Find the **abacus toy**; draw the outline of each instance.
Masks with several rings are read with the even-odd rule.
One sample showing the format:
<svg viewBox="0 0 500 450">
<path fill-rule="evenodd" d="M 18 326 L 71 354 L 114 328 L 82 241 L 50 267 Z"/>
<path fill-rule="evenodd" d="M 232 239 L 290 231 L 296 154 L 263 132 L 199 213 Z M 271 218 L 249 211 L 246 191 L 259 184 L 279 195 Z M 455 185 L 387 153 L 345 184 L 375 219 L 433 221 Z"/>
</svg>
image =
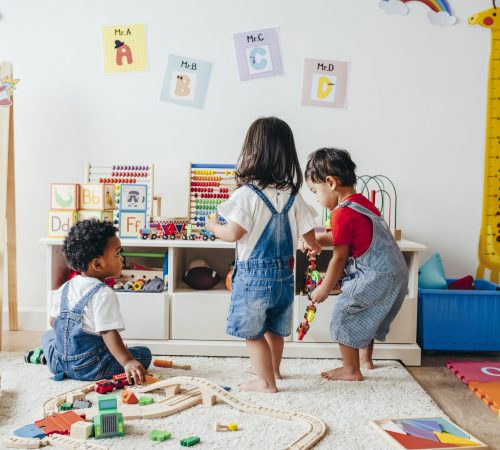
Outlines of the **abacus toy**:
<svg viewBox="0 0 500 450">
<path fill-rule="evenodd" d="M 228 200 L 232 192 L 236 189 L 235 170 L 235 166 L 230 164 L 191 164 L 190 169 L 190 181 L 189 214 L 193 232 L 202 234 L 205 226 L 207 216 L 217 212 L 218 205 Z M 220 222 L 225 223 L 222 217 Z"/>
</svg>

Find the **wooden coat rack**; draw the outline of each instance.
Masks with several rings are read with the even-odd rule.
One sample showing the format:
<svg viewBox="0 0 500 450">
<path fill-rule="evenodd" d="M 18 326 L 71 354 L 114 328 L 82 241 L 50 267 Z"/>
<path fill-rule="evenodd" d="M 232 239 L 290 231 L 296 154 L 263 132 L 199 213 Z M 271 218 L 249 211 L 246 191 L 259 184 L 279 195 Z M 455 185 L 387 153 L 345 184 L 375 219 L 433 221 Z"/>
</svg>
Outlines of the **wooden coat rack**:
<svg viewBox="0 0 500 450">
<path fill-rule="evenodd" d="M 15 191 L 14 141 L 13 112 L 13 95 L 10 96 L 11 106 L 0 106 L 0 349 L 1 349 L 3 302 L 5 290 L 5 278 L 7 282 L 7 293 L 9 312 L 9 330 L 18 330 L 17 297 L 16 245 Z M 2 62 L 0 69 L 0 80 L 7 76 L 12 77 L 12 63 Z"/>
</svg>

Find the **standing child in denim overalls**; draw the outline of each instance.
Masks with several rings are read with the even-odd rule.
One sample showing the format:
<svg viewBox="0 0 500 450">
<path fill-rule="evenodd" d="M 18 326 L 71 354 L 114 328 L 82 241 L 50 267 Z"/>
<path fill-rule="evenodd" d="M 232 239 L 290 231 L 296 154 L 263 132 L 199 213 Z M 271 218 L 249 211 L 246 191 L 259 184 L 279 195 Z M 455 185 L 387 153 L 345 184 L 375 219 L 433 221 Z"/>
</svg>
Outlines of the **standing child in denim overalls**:
<svg viewBox="0 0 500 450">
<path fill-rule="evenodd" d="M 326 148 L 315 151 L 309 158 L 305 173 L 306 182 L 321 205 L 333 211 L 331 217 L 332 234 L 319 234 L 318 239 L 323 246 L 333 246 L 334 252 L 322 284 L 312 292 L 311 299 L 316 302 L 324 301 L 340 278 L 342 291 L 336 300 L 330 326 L 332 339 L 339 343 L 343 361 L 343 367 L 324 372 L 322 376 L 327 379 L 361 381 L 363 377 L 359 368 L 373 369 L 372 356 L 374 340 L 384 341 L 389 331 L 390 325 L 398 313 L 407 292 L 408 270 L 403 256 L 386 223 L 374 205 L 364 195 L 356 193 L 354 186 L 356 182 L 355 165 L 345 150 Z"/>
<path fill-rule="evenodd" d="M 277 393 L 276 379 L 281 379 L 280 366 L 285 337 L 291 333 L 292 306 L 294 295 L 294 256 L 298 237 L 302 236 L 311 248 L 320 251 L 321 247 L 314 237 L 314 217 L 299 193 L 302 182 L 302 175 L 291 130 L 287 124 L 279 119 L 271 117 L 256 120 L 250 127 L 247 133 L 236 171 L 236 178 L 239 187 L 227 202 L 219 206 L 219 213 L 229 222 L 224 225 L 219 224 L 216 215 L 207 221 L 207 228 L 223 240 L 237 243 L 237 258 L 232 279 L 232 294 L 227 325 L 227 334 L 246 339 L 252 365 L 258 379 L 240 386 L 244 390 Z"/>
<path fill-rule="evenodd" d="M 68 281 L 53 294 L 50 318 L 50 324 L 54 329 L 45 333 L 42 338 L 42 346 L 50 370 L 54 373 L 62 372 L 69 378 L 89 381 L 110 378 L 115 374 L 125 372 L 129 383 L 133 379 L 138 383 L 145 381 L 146 370 L 151 362 L 151 351 L 145 347 L 126 347 L 119 333 L 125 326 L 119 309 L 118 298 L 112 289 L 104 284 L 104 278 L 120 276 L 123 264 L 121 241 L 116 235 L 117 230 L 111 222 L 92 219 L 78 222 L 70 230 L 63 244 L 63 253 L 69 266 L 82 273 Z"/>
</svg>

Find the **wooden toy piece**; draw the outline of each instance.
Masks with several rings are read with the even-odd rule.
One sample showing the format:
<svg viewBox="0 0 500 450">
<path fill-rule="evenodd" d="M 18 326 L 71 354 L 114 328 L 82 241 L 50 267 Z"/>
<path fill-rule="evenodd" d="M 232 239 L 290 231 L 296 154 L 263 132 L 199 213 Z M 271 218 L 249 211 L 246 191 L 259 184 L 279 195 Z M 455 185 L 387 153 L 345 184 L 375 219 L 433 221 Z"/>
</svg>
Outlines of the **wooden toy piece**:
<svg viewBox="0 0 500 450">
<path fill-rule="evenodd" d="M 80 210 L 114 210 L 116 206 L 115 186 L 111 184 L 82 184 L 80 187 Z"/>
<path fill-rule="evenodd" d="M 149 405 L 154 403 L 154 399 L 152 397 L 148 397 L 144 396 L 139 398 L 139 405 L 142 406 Z"/>
<path fill-rule="evenodd" d="M 466 445 L 467 446 L 475 446 L 479 445 L 479 443 L 453 435 L 448 433 L 442 432 L 434 432 L 437 437 L 441 443 L 446 444 L 455 444 L 458 446 Z"/>
<path fill-rule="evenodd" d="M 77 219 L 77 215 L 76 211 L 64 211 L 48 210 L 48 229 L 47 236 L 50 238 L 64 238 L 68 232 L 71 227 L 76 223 Z"/>
<path fill-rule="evenodd" d="M 171 434 L 170 432 L 166 432 L 159 430 L 152 430 L 149 434 L 149 439 L 153 441 L 158 441 L 162 442 L 166 440 L 171 438 Z"/>
<path fill-rule="evenodd" d="M 396 433 L 391 431 L 386 431 L 387 434 L 401 445 L 397 448 L 414 449 L 429 449 L 450 448 L 454 447 L 451 445 L 433 441 L 426 439 L 418 437 L 405 434 Z"/>
<path fill-rule="evenodd" d="M 216 401 L 216 396 L 211 393 L 211 392 L 204 390 L 202 392 L 202 403 L 205 405 L 211 406 L 215 405 Z"/>
<path fill-rule="evenodd" d="M 463 382 L 467 384 L 471 381 L 482 382 L 484 383 L 492 381 L 500 381 L 500 362 L 496 361 L 486 361 L 482 362 L 468 361 L 448 361 L 446 367 L 456 375 Z"/>
<path fill-rule="evenodd" d="M 143 289 L 145 282 L 143 279 L 138 279 L 140 280 L 136 280 L 132 285 L 133 292 L 134 291 L 139 291 Z"/>
<path fill-rule="evenodd" d="M 51 204 L 50 208 L 53 210 L 79 210 L 80 192 L 80 188 L 79 184 L 63 184 L 51 183 Z"/>
<path fill-rule="evenodd" d="M 47 438 L 48 444 L 56 447 L 68 450 L 107 450 L 107 447 L 98 446 L 90 442 L 80 441 L 82 440 L 72 438 L 67 436 L 63 436 L 58 434 L 53 434 Z"/>
<path fill-rule="evenodd" d="M 500 381 L 496 381 L 484 383 L 473 381 L 471 381 L 468 386 L 485 404 L 489 406 L 491 410 L 500 414 Z"/>
<path fill-rule="evenodd" d="M 433 431 L 417 426 L 407 423 L 401 423 L 400 425 L 407 434 L 411 436 L 421 437 L 422 438 L 431 440 L 437 442 L 438 440 Z"/>
<path fill-rule="evenodd" d="M 45 437 L 47 435 L 43 432 L 44 431 L 33 424 L 29 424 L 15 430 L 14 433 L 17 437 L 28 438 L 34 438 L 41 439 Z"/>
<path fill-rule="evenodd" d="M 141 408 L 138 403 L 136 404 L 122 404 L 120 407 L 120 412 L 122 413 L 124 421 L 125 420 L 127 420 L 142 419 L 143 417 L 142 413 Z"/>
<path fill-rule="evenodd" d="M 173 363 L 173 361 L 157 359 L 153 360 L 153 365 L 156 367 L 170 368 L 174 368 L 186 370 L 191 370 L 191 365 L 181 365 Z"/>
<path fill-rule="evenodd" d="M 74 392 L 67 394 L 65 398 L 67 403 L 69 403 L 73 405 L 74 408 L 74 403 L 78 400 L 85 400 L 85 394 L 81 391 L 77 391 L 75 392 Z"/>
<path fill-rule="evenodd" d="M 139 401 L 135 394 L 131 391 L 123 391 L 121 396 L 122 400 L 123 403 L 130 404 L 135 404 L 139 403 Z"/>
<path fill-rule="evenodd" d="M 180 445 L 184 447 L 190 447 L 200 443 L 200 438 L 197 436 L 190 436 L 190 437 L 180 440 Z"/>
<path fill-rule="evenodd" d="M 105 394 L 105 393 L 113 391 L 114 387 L 114 385 L 111 381 L 107 380 L 100 380 L 95 383 L 95 391 L 100 394 Z"/>
<path fill-rule="evenodd" d="M 73 438 L 85 440 L 92 436 L 94 427 L 92 423 L 84 421 L 80 421 L 73 424 L 71 426 L 70 436 Z"/>
<path fill-rule="evenodd" d="M 93 416 L 94 434 L 95 438 L 98 439 L 107 438 L 117 436 L 124 436 L 124 422 L 122 413 L 118 412 L 117 406 L 117 399 L 115 394 L 110 394 L 106 395 L 102 395 L 98 397 L 98 403 L 99 413 Z"/>
<path fill-rule="evenodd" d="M 158 378 L 152 375 L 148 374 L 144 377 L 146 378 L 146 382 L 148 385 L 151 384 L 158 382 L 159 380 Z"/>
<path fill-rule="evenodd" d="M 214 427 L 214 431 L 218 432 L 223 431 L 237 431 L 238 429 L 238 425 L 234 423 L 230 423 L 226 425 L 221 424 L 217 422 L 215 422 Z"/>
<path fill-rule="evenodd" d="M 47 445 L 48 443 L 47 438 L 41 439 L 26 438 L 12 437 L 4 438 L 1 443 L 8 448 L 20 448 L 24 449 L 39 448 Z"/>
<path fill-rule="evenodd" d="M 68 411 L 63 413 L 56 413 L 49 416 L 39 421 L 35 421 L 35 425 L 41 429 L 46 435 L 50 435 L 54 433 L 65 434 L 69 434 L 70 430 L 72 424 L 82 420 L 81 416 L 72 411 Z"/>
<path fill-rule="evenodd" d="M 62 411 L 68 411 L 72 409 L 73 409 L 72 404 L 67 402 L 64 402 L 59 406 L 59 410 Z"/>
</svg>

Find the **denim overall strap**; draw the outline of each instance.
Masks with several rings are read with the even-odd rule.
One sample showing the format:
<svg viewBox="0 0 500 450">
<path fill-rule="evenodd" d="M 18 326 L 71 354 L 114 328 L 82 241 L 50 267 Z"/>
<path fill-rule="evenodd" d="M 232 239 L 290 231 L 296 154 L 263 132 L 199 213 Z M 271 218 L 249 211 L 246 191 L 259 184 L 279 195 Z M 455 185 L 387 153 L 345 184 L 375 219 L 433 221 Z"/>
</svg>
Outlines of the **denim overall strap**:
<svg viewBox="0 0 500 450">
<path fill-rule="evenodd" d="M 63 288 L 62 294 L 61 295 L 60 310 L 60 314 L 69 312 L 69 309 L 68 296 L 67 296 L 69 288 L 69 282 L 66 282 Z"/>
<path fill-rule="evenodd" d="M 82 315 L 83 311 L 83 310 L 87 304 L 97 292 L 99 290 L 105 286 L 106 286 L 105 283 L 100 282 L 102 283 L 97 283 L 96 285 L 91 288 L 87 290 L 83 296 L 72 309 L 71 312 L 76 315 Z"/>
<path fill-rule="evenodd" d="M 262 191 L 258 189 L 255 185 L 251 184 L 246 185 L 252 190 L 261 198 L 272 214 L 273 215 L 277 215 L 278 213 L 277 211 L 269 200 Z"/>
</svg>

